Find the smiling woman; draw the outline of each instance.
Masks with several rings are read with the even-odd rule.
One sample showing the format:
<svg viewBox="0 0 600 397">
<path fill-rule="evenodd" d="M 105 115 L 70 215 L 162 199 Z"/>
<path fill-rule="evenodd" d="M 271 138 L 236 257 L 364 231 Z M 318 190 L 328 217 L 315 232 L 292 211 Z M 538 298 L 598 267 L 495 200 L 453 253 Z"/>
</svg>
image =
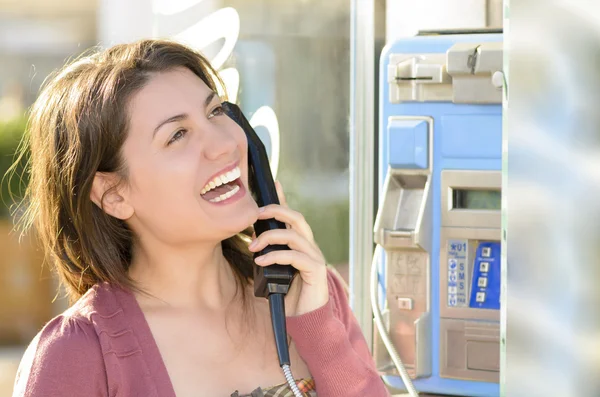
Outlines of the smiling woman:
<svg viewBox="0 0 600 397">
<path fill-rule="evenodd" d="M 281 204 L 258 208 L 249 191 L 248 143 L 244 131 L 224 113 L 213 69 L 200 54 L 172 41 L 144 40 L 130 44 L 116 46 L 76 61 L 50 79 L 33 108 L 27 139 L 31 164 L 24 229 L 34 225 L 49 258 L 74 302 L 72 307 L 48 323 L 33 340 L 23 358 L 16 381 L 14 396 L 92 396 L 133 395 L 177 397 L 258 392 L 283 394 L 289 392 L 277 358 L 267 300 L 252 296 L 253 266 L 291 265 L 300 271 L 285 301 L 289 335 L 292 340 L 290 359 L 298 382 L 309 396 L 388 396 L 347 300 L 342 283 L 325 267 L 325 260 L 303 215 L 288 208 L 280 185 L 278 193 Z M 265 231 L 248 246 L 256 220 L 273 218 L 286 224 L 288 229 Z M 271 252 L 252 260 L 252 254 L 274 244 L 287 245 L 291 250 Z"/>
</svg>

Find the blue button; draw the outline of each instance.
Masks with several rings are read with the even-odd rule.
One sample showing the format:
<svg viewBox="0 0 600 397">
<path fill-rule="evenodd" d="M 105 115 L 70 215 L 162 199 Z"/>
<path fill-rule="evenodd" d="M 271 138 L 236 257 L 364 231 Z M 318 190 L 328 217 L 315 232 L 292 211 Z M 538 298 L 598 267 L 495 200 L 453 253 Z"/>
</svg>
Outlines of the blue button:
<svg viewBox="0 0 600 397">
<path fill-rule="evenodd" d="M 388 160 L 389 164 L 392 168 L 405 169 L 426 169 L 428 166 L 428 137 L 429 123 L 424 120 L 398 119 L 392 119 L 387 126 L 388 142 Z"/>
</svg>

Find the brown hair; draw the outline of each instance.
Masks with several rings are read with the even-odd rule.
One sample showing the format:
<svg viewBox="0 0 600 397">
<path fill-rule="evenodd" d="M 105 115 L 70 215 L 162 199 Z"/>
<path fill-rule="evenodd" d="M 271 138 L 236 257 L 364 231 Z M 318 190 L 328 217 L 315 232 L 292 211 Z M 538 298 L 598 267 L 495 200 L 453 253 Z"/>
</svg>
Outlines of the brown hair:
<svg viewBox="0 0 600 397">
<path fill-rule="evenodd" d="M 78 298 L 94 285 L 101 282 L 109 282 L 128 289 L 138 290 L 127 273 L 131 260 L 134 237 L 125 222 L 106 214 L 91 201 L 90 192 L 96 172 L 116 173 L 123 181 L 127 180 L 127 170 L 120 152 L 128 131 L 127 104 L 131 97 L 147 83 L 153 74 L 170 70 L 177 67 L 185 67 L 194 73 L 216 92 L 224 92 L 223 85 L 216 72 L 202 55 L 178 43 L 164 40 L 142 40 L 129 44 L 118 45 L 80 58 L 50 77 L 32 108 L 28 126 L 20 151 L 20 159 L 30 150 L 28 169 L 30 179 L 22 204 L 24 211 L 19 222 L 23 233 L 33 226 L 46 252 L 47 259 L 55 268 L 72 301 Z M 222 242 L 223 252 L 236 276 L 238 292 L 242 290 L 242 299 L 246 302 L 245 291 L 253 276 L 251 256 L 246 246 L 250 229 Z"/>
</svg>

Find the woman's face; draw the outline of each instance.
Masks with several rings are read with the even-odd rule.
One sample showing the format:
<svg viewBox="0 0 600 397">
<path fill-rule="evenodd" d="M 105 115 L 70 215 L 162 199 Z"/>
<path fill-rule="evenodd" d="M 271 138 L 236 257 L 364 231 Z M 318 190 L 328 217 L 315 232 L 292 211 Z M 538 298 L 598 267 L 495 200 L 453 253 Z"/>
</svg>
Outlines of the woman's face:
<svg viewBox="0 0 600 397">
<path fill-rule="evenodd" d="M 154 75 L 146 85 L 132 97 L 129 110 L 130 116 L 129 132 L 123 148 L 123 153 L 128 172 L 127 198 L 134 210 L 134 215 L 128 222 L 141 239 L 148 237 L 173 245 L 186 245 L 206 241 L 219 241 L 232 236 L 249 226 L 258 218 L 258 208 L 248 189 L 247 142 L 244 132 L 234 121 L 224 114 L 220 99 L 202 80 L 186 68 L 178 68 L 171 71 Z"/>
</svg>

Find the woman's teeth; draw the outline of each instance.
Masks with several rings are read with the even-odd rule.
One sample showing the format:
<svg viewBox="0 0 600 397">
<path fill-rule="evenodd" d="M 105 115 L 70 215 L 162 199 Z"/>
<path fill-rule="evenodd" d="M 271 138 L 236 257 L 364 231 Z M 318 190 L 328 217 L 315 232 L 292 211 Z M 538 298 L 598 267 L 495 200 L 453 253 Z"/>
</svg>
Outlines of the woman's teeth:
<svg viewBox="0 0 600 397">
<path fill-rule="evenodd" d="M 236 193 L 239 191 L 240 187 L 236 185 L 233 189 L 228 192 L 223 194 L 208 201 L 215 203 L 226 200 L 227 199 L 231 197 Z"/>
<path fill-rule="evenodd" d="M 239 167 L 237 167 L 232 170 L 216 177 L 211 181 L 205 185 L 201 192 L 202 195 L 206 194 L 209 191 L 217 187 L 222 185 L 233 181 L 237 179 L 241 176 L 241 171 Z"/>
</svg>

